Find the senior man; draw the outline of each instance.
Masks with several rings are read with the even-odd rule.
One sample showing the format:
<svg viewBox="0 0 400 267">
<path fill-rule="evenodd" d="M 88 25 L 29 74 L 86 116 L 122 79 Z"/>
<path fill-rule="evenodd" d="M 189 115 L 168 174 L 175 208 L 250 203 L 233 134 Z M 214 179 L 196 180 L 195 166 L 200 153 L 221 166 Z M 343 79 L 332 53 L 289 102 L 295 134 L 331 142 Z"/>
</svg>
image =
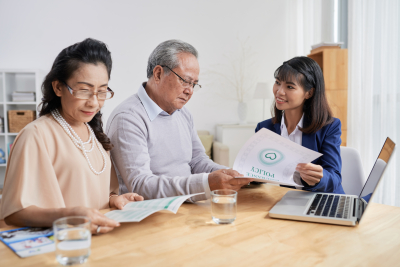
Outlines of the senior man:
<svg viewBox="0 0 400 267">
<path fill-rule="evenodd" d="M 198 54 L 195 48 L 189 44 L 178 40 L 170 40 L 159 44 L 151 54 L 148 61 L 147 72 L 148 81 L 143 83 L 138 89 L 138 93 L 133 95 L 120 104 L 113 112 L 108 120 L 106 132 L 115 148 L 110 151 L 119 182 L 121 193 L 134 192 L 140 194 L 146 199 L 151 199 L 205 192 L 206 194 L 192 197 L 192 201 L 202 200 L 209 197 L 210 190 L 226 188 L 236 190 L 253 180 L 245 178 L 232 178 L 241 174 L 213 162 L 208 158 L 197 134 L 195 129 L 192 114 L 183 106 L 190 100 L 195 87 L 200 87 L 198 80 L 199 73 Z"/>
</svg>

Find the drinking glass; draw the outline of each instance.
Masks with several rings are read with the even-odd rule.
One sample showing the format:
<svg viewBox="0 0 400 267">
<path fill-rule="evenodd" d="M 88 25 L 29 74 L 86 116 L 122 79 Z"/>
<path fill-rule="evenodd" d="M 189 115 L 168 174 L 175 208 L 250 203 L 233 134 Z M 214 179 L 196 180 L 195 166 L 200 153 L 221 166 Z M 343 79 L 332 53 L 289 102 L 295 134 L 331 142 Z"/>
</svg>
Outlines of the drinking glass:
<svg viewBox="0 0 400 267">
<path fill-rule="evenodd" d="M 71 216 L 58 219 L 59 220 L 54 221 L 53 226 L 54 236 L 56 248 L 56 258 L 59 263 L 63 265 L 68 265 L 84 263 L 88 258 L 90 254 L 91 238 L 91 222 L 89 218 L 82 216 Z"/>
<path fill-rule="evenodd" d="M 215 190 L 211 192 L 211 206 L 212 218 L 215 223 L 220 224 L 228 224 L 232 223 L 236 219 L 237 205 L 237 192 L 233 190 L 225 189 Z"/>
</svg>

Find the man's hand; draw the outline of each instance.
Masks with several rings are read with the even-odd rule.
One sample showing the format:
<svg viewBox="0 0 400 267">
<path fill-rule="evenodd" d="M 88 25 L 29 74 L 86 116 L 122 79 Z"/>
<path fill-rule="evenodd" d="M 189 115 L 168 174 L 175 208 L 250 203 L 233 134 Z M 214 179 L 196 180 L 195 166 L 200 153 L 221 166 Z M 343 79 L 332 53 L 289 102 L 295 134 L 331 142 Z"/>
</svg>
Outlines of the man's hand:
<svg viewBox="0 0 400 267">
<path fill-rule="evenodd" d="M 229 189 L 237 191 L 243 186 L 246 185 L 252 181 L 254 180 L 250 178 L 233 178 L 236 177 L 243 176 L 243 175 L 234 170 L 230 169 L 223 169 L 221 170 L 215 171 L 209 174 L 208 178 L 209 186 L 211 191 L 221 189 Z"/>
<path fill-rule="evenodd" d="M 323 170 L 322 166 L 310 163 L 304 164 L 306 163 L 299 163 L 296 168 L 296 172 L 297 170 L 299 172 L 301 177 L 308 185 L 313 186 L 320 182 L 320 181 L 323 176 Z"/>
<path fill-rule="evenodd" d="M 111 196 L 110 198 L 110 202 L 109 204 L 111 208 L 115 208 L 120 209 L 122 210 L 124 206 L 130 202 L 139 201 L 143 201 L 144 199 L 143 197 L 135 193 L 128 193 L 117 196 Z"/>
</svg>

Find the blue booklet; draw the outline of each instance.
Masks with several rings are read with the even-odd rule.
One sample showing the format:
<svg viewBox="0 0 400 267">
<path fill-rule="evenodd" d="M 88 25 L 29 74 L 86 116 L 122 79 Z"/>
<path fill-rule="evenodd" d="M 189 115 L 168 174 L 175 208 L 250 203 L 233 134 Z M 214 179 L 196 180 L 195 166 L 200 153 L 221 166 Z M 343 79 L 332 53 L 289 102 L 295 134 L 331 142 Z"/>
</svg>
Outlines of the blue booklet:
<svg viewBox="0 0 400 267">
<path fill-rule="evenodd" d="M 52 228 L 39 228 L 23 227 L 25 228 L 14 229 L 0 232 L 0 240 L 12 250 L 19 256 L 23 258 L 31 256 L 50 252 L 55 251 L 55 247 Z"/>
</svg>

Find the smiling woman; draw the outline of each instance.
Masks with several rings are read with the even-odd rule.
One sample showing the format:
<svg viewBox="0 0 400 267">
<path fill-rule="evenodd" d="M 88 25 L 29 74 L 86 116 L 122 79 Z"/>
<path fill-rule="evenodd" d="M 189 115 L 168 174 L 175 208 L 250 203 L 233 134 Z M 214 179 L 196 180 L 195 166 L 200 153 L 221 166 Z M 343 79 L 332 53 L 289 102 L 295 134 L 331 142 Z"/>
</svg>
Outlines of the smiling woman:
<svg viewBox="0 0 400 267">
<path fill-rule="evenodd" d="M 4 219 L 7 224 L 26 226 L 50 226 L 55 219 L 67 216 L 88 216 L 91 220 L 93 233 L 105 233 L 120 225 L 102 214 L 97 210 L 111 207 L 122 209 L 127 202 L 144 199 L 135 193 L 131 193 L 118 196 L 118 182 L 108 152 L 112 147 L 110 140 L 103 131 L 100 111 L 105 101 L 113 96 L 113 92 L 108 86 L 112 65 L 111 54 L 104 43 L 90 38 L 62 50 L 55 60 L 51 69 L 44 81 L 42 87 L 43 96 L 39 119 L 29 124 L 20 132 L 15 141 L 9 157 L 4 185 L 3 199 L 0 208 L 0 219 Z"/>
<path fill-rule="evenodd" d="M 341 133 L 341 124 L 339 119 L 333 118 L 325 94 L 325 86 L 322 71 L 317 63 L 312 59 L 305 57 L 296 57 L 283 63 L 275 72 L 274 76 L 276 80 L 273 88 L 273 92 L 275 96 L 274 111 L 273 118 L 259 123 L 256 128 L 256 132 L 262 128 L 266 128 L 298 144 L 323 154 L 322 156 L 311 163 L 298 164 L 295 173 L 291 175 L 296 182 L 305 190 L 339 193 L 344 193 L 341 183 L 341 159 L 340 155 Z"/>
</svg>

